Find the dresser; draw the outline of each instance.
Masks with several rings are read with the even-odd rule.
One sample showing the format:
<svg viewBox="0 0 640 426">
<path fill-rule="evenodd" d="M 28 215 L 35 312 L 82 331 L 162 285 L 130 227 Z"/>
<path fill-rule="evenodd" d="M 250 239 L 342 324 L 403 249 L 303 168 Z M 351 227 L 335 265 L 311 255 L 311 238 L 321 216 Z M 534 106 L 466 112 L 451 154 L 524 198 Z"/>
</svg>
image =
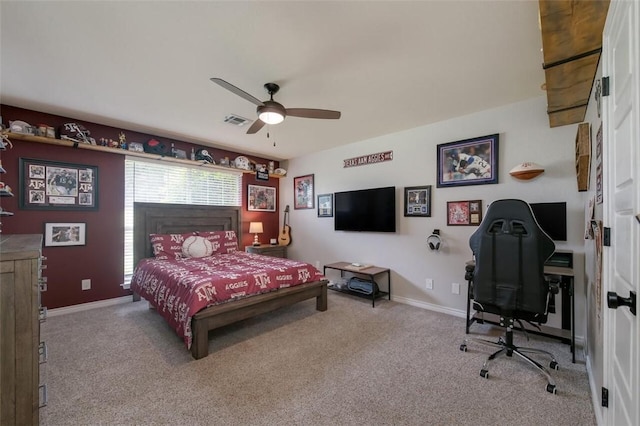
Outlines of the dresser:
<svg viewBox="0 0 640 426">
<path fill-rule="evenodd" d="M 264 244 L 257 246 L 246 246 L 244 251 L 251 253 L 269 256 L 273 257 L 286 258 L 287 254 L 286 246 L 280 245 L 272 245 Z"/>
<path fill-rule="evenodd" d="M 44 282 L 41 278 L 41 259 L 42 235 L 16 234 L 12 235 L 0 235 L 0 425 L 39 425 L 39 407 L 46 405 L 46 385 L 40 383 L 40 364 L 46 362 L 46 350 L 40 339 L 40 323 L 46 318 L 46 309 L 40 306 L 40 292 Z"/>
</svg>

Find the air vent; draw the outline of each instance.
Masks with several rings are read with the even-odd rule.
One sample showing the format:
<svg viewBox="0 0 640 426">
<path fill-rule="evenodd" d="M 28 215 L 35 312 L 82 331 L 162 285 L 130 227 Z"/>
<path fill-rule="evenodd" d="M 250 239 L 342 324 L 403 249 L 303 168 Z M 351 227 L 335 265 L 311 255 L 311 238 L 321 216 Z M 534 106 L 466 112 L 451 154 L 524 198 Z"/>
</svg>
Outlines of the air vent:
<svg viewBox="0 0 640 426">
<path fill-rule="evenodd" d="M 234 114 L 229 115 L 225 116 L 224 121 L 224 122 L 235 125 L 240 127 L 241 126 L 245 125 L 247 123 L 251 122 L 251 120 L 245 118 Z"/>
</svg>

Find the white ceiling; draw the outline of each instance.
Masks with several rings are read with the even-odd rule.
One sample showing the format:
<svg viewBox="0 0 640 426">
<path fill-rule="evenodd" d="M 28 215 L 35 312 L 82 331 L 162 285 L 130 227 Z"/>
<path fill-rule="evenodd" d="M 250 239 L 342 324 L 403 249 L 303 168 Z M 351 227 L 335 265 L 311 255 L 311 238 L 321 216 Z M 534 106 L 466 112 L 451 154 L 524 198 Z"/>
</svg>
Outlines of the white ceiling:
<svg viewBox="0 0 640 426">
<path fill-rule="evenodd" d="M 278 1 L 110 2 L 0 1 L 1 28 L 0 103 L 27 108 L 276 159 L 286 159 L 543 95 L 540 86 L 544 82 L 537 1 Z M 317 108 L 342 111 L 341 120 L 321 120 L 290 117 L 281 124 L 264 128 L 255 135 L 245 135 L 248 125 L 238 128 L 222 121 L 230 113 L 256 120 L 255 105 L 210 82 L 209 77 L 220 77 L 262 100 L 269 98 L 262 84 L 276 81 L 282 88 L 274 98 L 286 107 Z"/>
</svg>

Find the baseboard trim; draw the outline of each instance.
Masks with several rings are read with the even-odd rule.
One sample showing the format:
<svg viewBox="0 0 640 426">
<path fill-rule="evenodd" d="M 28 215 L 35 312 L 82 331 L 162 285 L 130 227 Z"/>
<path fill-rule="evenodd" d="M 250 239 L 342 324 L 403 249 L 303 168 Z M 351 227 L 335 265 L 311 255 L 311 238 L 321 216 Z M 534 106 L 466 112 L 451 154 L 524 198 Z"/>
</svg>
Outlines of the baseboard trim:
<svg viewBox="0 0 640 426">
<path fill-rule="evenodd" d="M 47 309 L 47 317 L 51 317 L 79 312 L 94 309 L 121 304 L 128 303 L 132 303 L 132 295 L 109 299 L 75 305 L 52 309 Z"/>
<path fill-rule="evenodd" d="M 442 313 L 451 315 L 462 318 L 466 318 L 466 311 L 445 307 L 412 299 L 399 296 L 392 296 L 392 299 L 397 302 L 417 307 L 424 309 Z"/>
<path fill-rule="evenodd" d="M 592 366 L 592 360 L 588 354 L 585 362 L 591 393 L 592 399 L 592 403 L 597 425 L 603 425 L 604 421 L 602 416 L 603 414 L 603 409 L 601 406 L 601 401 L 600 397 L 601 393 L 596 384 L 594 380 L 594 376 Z"/>
<path fill-rule="evenodd" d="M 462 318 L 466 318 L 466 310 L 462 310 L 445 307 L 408 298 L 399 296 L 392 296 L 392 300 L 396 301 L 396 302 L 413 306 L 428 310 L 442 313 L 451 315 Z M 577 356 L 579 350 L 584 347 L 585 341 L 584 336 L 577 336 L 577 334 L 575 337 L 576 353 Z"/>
</svg>

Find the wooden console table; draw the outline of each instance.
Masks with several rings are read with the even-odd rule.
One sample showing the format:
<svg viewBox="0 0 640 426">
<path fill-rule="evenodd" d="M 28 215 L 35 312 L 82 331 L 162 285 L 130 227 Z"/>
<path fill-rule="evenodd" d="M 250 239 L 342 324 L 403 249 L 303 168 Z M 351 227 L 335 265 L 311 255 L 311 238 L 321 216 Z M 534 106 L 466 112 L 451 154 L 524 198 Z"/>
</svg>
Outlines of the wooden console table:
<svg viewBox="0 0 640 426">
<path fill-rule="evenodd" d="M 329 285 L 328 288 L 339 292 L 351 294 L 357 296 L 371 299 L 372 303 L 372 307 L 375 307 L 375 300 L 388 295 L 388 300 L 391 300 L 391 290 L 390 269 L 371 265 L 363 267 L 355 267 L 352 263 L 344 262 L 338 262 L 325 265 L 323 273 L 326 276 L 327 269 L 339 270 L 341 279 L 345 273 L 351 273 L 355 275 L 363 275 L 369 279 L 373 283 L 375 283 L 375 277 L 382 274 L 387 274 L 387 291 L 373 291 L 371 295 L 360 293 L 350 290 L 347 288 L 340 288 L 335 285 Z M 375 289 L 375 284 L 373 288 Z"/>
</svg>

